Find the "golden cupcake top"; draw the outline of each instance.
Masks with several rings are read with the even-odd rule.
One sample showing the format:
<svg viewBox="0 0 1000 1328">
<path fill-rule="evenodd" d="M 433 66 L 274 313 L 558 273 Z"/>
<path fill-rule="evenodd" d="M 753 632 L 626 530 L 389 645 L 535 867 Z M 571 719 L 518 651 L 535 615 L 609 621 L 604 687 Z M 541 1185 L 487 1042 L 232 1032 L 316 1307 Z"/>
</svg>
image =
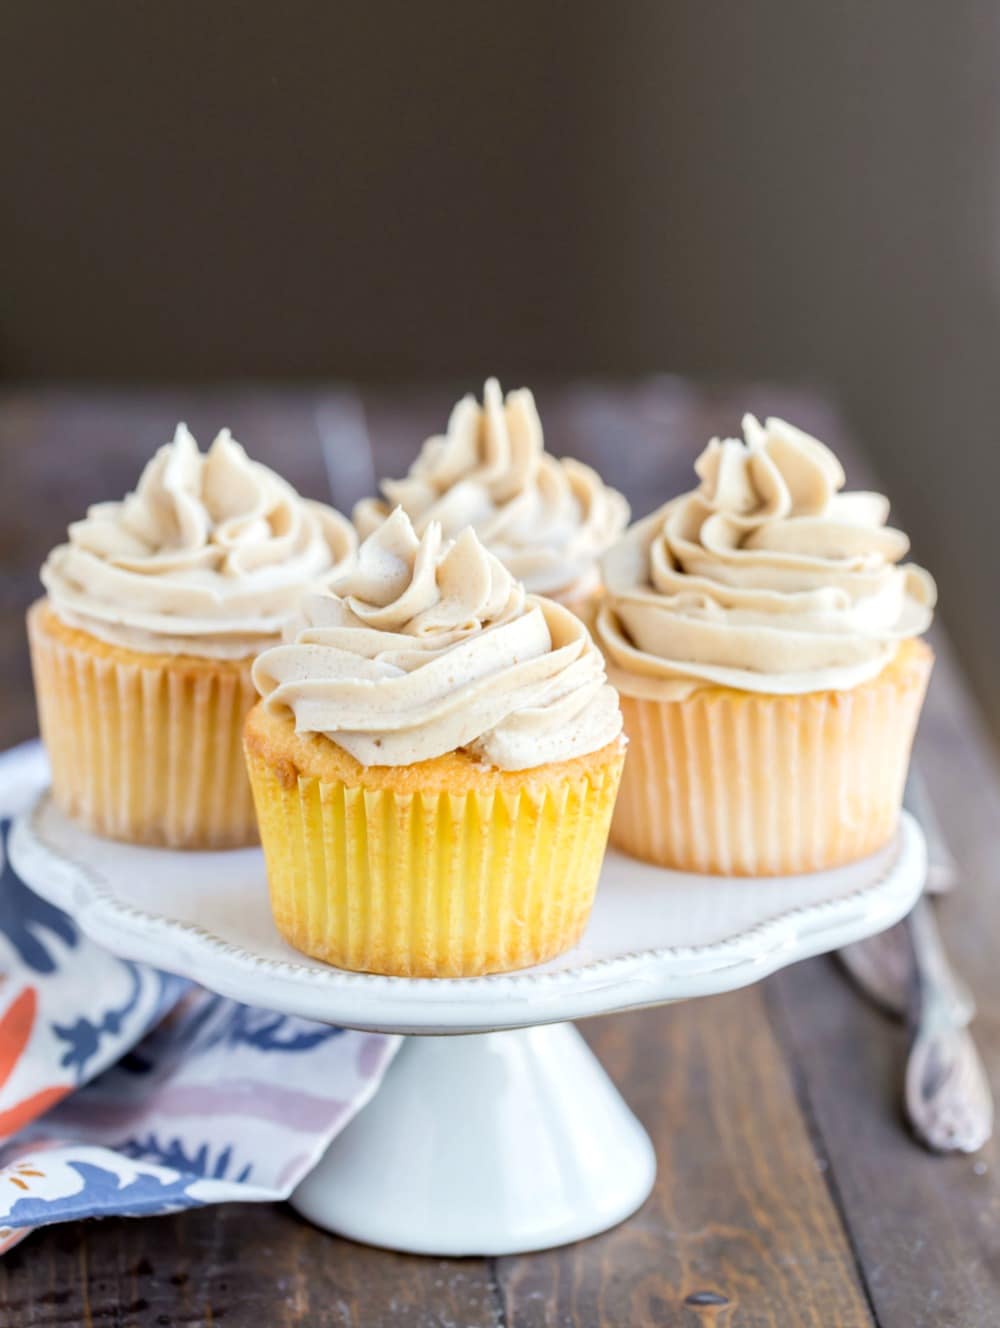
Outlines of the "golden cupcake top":
<svg viewBox="0 0 1000 1328">
<path fill-rule="evenodd" d="M 40 573 L 53 609 L 62 620 L 114 644 L 138 650 L 242 659 L 278 639 L 305 592 L 317 589 L 355 551 L 357 540 L 351 522 L 329 507 L 303 498 L 275 472 L 252 460 L 225 429 L 203 454 L 185 425 L 179 423 L 173 441 L 160 448 L 144 469 L 135 491 L 120 501 L 98 503 L 68 529 L 68 542 L 52 550 Z"/>
<path fill-rule="evenodd" d="M 527 388 L 512 392 L 504 398 L 496 378 L 486 382 L 482 406 L 469 394 L 454 407 L 445 434 L 428 439 L 404 480 L 385 480 L 381 486 L 386 500 L 368 499 L 357 505 L 353 517 L 362 537 L 369 535 L 396 505 L 404 508 L 420 535 L 435 521 L 449 538 L 471 525 L 480 539 L 530 591 L 570 602 L 592 593 L 599 585 L 597 558 L 622 534 L 630 515 L 625 497 L 602 482 L 596 471 L 574 459 L 557 459 L 545 451 L 542 428 L 532 393 Z"/>
<path fill-rule="evenodd" d="M 361 545 L 356 560 L 337 575 L 327 593 L 309 597 L 287 643 L 265 651 L 255 662 L 252 679 L 269 706 L 286 706 L 293 712 L 297 731 L 324 734 L 365 766 L 401 766 L 462 750 L 498 769 L 522 770 L 595 752 L 619 737 L 622 722 L 616 693 L 607 683 L 603 659 L 581 621 L 559 604 L 529 594 L 468 527 L 454 540 L 446 539 L 438 522 L 430 522 L 420 536 L 399 507 Z"/>
<path fill-rule="evenodd" d="M 595 627 L 615 684 L 635 695 L 680 696 L 700 685 L 722 685 L 750 691 L 786 694 L 853 687 L 877 675 L 894 657 L 901 640 L 925 633 L 931 622 L 937 589 L 928 572 L 903 561 L 910 546 L 905 534 L 888 526 L 889 501 L 875 492 L 844 492 L 845 476 L 839 460 L 826 445 L 779 419 L 744 417 L 744 439 L 713 439 L 695 464 L 700 484 L 636 524 L 601 561 L 608 596 Z"/>
</svg>

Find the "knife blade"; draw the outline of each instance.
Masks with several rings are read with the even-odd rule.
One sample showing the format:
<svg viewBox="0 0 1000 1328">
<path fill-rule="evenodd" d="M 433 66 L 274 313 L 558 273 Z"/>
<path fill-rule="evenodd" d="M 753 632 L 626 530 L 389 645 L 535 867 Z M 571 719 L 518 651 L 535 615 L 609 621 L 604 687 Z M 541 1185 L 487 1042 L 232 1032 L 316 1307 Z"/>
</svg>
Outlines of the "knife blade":
<svg viewBox="0 0 1000 1328">
<path fill-rule="evenodd" d="M 914 1007 L 910 1019 L 913 1035 L 906 1070 L 904 1095 L 907 1114 L 916 1135 L 933 1150 L 943 1152 L 976 1152 L 993 1134 L 994 1106 L 991 1087 L 977 1048 L 968 1027 L 975 1013 L 975 1002 L 965 982 L 951 969 L 928 896 L 919 899 L 907 922 L 913 952 L 916 978 Z"/>
<path fill-rule="evenodd" d="M 993 1133 L 994 1107 L 991 1086 L 968 1026 L 975 1014 L 975 1002 L 966 984 L 952 969 L 939 931 L 929 894 L 955 887 L 958 867 L 946 843 L 923 780 L 911 768 L 903 804 L 922 826 L 927 843 L 928 863 L 924 893 L 907 919 L 883 933 L 845 948 L 839 953 L 842 963 L 864 992 L 890 1013 L 907 1018 L 912 1035 L 904 1083 L 904 1105 L 916 1137 L 936 1152 L 977 1152 Z"/>
</svg>

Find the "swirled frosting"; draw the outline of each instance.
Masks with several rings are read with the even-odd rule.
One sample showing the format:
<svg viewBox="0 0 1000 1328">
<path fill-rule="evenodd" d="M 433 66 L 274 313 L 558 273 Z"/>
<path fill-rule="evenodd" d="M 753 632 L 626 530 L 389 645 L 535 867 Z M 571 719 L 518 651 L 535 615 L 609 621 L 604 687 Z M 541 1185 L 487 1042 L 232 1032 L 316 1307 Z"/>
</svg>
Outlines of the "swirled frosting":
<svg viewBox="0 0 1000 1328">
<path fill-rule="evenodd" d="M 136 489 L 122 500 L 93 505 L 83 520 L 70 525 L 68 542 L 52 550 L 40 574 L 57 616 L 105 640 L 136 650 L 241 659 L 280 639 L 283 627 L 297 611 L 302 594 L 318 588 L 356 550 L 356 535 L 349 521 L 329 507 L 304 499 L 273 471 L 249 459 L 241 445 L 224 429 L 204 455 L 185 425 L 179 424 L 172 442 L 160 448 L 145 468 Z"/>
<path fill-rule="evenodd" d="M 404 766 L 461 749 L 499 769 L 522 770 L 595 752 L 619 736 L 622 721 L 616 692 L 607 684 L 603 660 L 583 624 L 566 608 L 529 594 L 468 528 L 450 542 L 435 521 L 418 537 L 406 513 L 398 509 L 362 543 L 356 562 L 338 575 L 327 594 L 309 597 L 288 643 L 265 651 L 254 664 L 253 680 L 268 705 L 290 707 L 298 731 L 323 733 L 365 765 Z"/>
<path fill-rule="evenodd" d="M 886 525 L 889 501 L 874 492 L 841 492 L 846 477 L 838 460 L 824 444 L 779 419 L 760 421 L 748 414 L 743 421 L 744 439 L 712 440 L 695 465 L 701 484 L 636 524 L 602 562 L 608 595 L 595 629 L 608 660 L 612 682 L 634 695 L 679 696 L 699 685 L 719 684 L 749 691 L 787 694 L 850 688 L 876 675 L 892 659 L 902 639 L 923 633 L 930 624 L 937 591 L 930 575 L 916 566 L 902 563 L 910 545 L 905 534 Z"/>
<path fill-rule="evenodd" d="M 364 538 L 398 505 L 410 516 L 419 535 L 433 522 L 440 523 L 447 538 L 472 525 L 483 544 L 530 590 L 570 604 L 599 588 L 598 557 L 623 533 L 629 518 L 629 506 L 622 495 L 605 484 L 593 469 L 574 459 L 557 459 L 544 451 L 542 427 L 531 391 L 523 388 L 503 396 L 496 378 L 486 382 L 482 406 L 469 394 L 454 407 L 445 434 L 427 439 L 406 478 L 380 484 L 386 500 L 367 499 L 356 506 L 353 520 Z"/>
</svg>

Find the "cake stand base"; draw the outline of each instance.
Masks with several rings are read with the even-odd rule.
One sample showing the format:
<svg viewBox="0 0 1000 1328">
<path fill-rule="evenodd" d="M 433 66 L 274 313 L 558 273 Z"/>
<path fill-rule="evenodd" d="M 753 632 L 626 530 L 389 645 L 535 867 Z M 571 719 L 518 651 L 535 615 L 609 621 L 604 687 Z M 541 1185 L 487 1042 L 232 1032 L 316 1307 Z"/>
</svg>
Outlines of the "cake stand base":
<svg viewBox="0 0 1000 1328">
<path fill-rule="evenodd" d="M 321 1162 L 293 1194 L 291 1202 L 308 1220 L 352 1240 L 408 1252 L 441 1256 L 495 1256 L 529 1252 L 581 1239 L 608 1229 L 635 1211 L 649 1195 L 656 1174 L 652 1143 L 574 1027 L 560 1024 L 512 1032 L 406 1039 L 376 1096 L 335 1140 Z"/>
</svg>

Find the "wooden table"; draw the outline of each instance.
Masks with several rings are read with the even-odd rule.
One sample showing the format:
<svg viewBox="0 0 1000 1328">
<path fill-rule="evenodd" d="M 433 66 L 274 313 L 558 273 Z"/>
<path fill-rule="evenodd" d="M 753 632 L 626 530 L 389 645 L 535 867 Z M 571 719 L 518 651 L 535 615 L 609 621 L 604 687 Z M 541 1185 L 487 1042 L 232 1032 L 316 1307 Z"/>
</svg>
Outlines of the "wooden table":
<svg viewBox="0 0 1000 1328">
<path fill-rule="evenodd" d="M 803 963 L 745 991 L 679 1006 L 594 1020 L 583 1029 L 653 1138 L 659 1157 L 659 1182 L 646 1207 L 619 1229 L 579 1245 L 527 1257 L 446 1261 L 402 1256 L 352 1245 L 310 1228 L 286 1206 L 207 1208 L 170 1217 L 73 1225 L 37 1232 L 0 1262 L 0 1328 L 36 1325 L 223 1325 L 227 1328 L 346 1325 L 463 1328 L 677 1325 L 681 1328 L 862 1328 L 983 1328 L 1000 1323 L 1000 1183 L 992 1147 L 977 1157 L 931 1157 L 910 1141 L 899 1117 L 904 1032 L 861 1000 L 832 959 Z M 351 429 L 352 399 L 341 392 L 214 389 L 123 394 L 25 390 L 0 393 L 0 664 L 0 746 L 31 736 L 36 728 L 21 616 L 37 590 L 37 565 L 89 502 L 121 495 L 137 478 L 142 462 L 184 417 L 204 445 L 222 424 L 310 495 L 328 496 L 315 423 L 319 404 L 337 428 Z M 866 483 L 866 466 L 830 408 L 812 397 L 764 387 L 714 392 L 664 378 L 622 389 L 584 384 L 538 391 L 549 447 L 590 461 L 629 495 L 639 516 L 690 481 L 690 461 L 711 432 L 735 430 L 742 408 L 783 414 L 828 439 L 844 455 L 853 485 Z M 979 996 L 978 1038 L 991 1067 L 1000 1067 L 997 856 L 1000 840 L 1000 787 L 987 738 L 945 640 L 937 633 L 939 660 L 919 740 L 919 758 L 963 876 L 962 888 L 939 907 L 949 947 Z M 420 439 L 443 426 L 453 395 L 445 389 L 365 393 L 363 397 L 379 473 L 400 474 Z M 357 497 L 345 480 L 340 502 Z"/>
</svg>

